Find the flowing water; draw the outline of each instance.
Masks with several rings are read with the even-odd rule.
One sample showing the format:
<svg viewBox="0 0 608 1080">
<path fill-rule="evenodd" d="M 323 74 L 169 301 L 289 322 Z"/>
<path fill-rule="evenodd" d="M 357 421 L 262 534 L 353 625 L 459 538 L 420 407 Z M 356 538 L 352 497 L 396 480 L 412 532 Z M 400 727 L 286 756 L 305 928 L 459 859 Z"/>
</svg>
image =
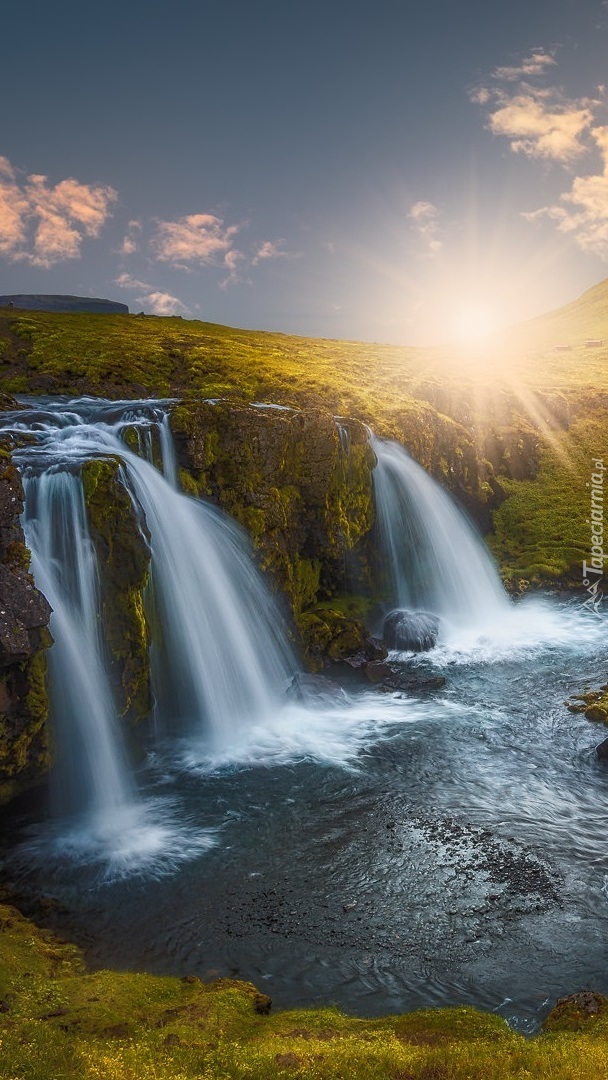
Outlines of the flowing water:
<svg viewBox="0 0 608 1080">
<path fill-rule="evenodd" d="M 370 435 L 370 444 L 378 460 L 373 475 L 379 542 L 389 572 L 390 590 L 395 606 L 434 613 L 443 619 L 443 637 L 453 634 L 460 640 L 463 632 L 478 631 L 508 614 L 509 606 L 496 569 L 482 541 L 464 513 L 451 498 L 399 444 Z"/>
<path fill-rule="evenodd" d="M 24 895 L 45 893 L 62 902 L 51 919 L 60 932 L 84 943 L 90 963 L 210 977 L 214 972 L 251 979 L 280 1006 L 332 1001 L 358 1013 L 373 1014 L 463 1001 L 499 1011 L 524 1032 L 534 1030 L 556 996 L 586 987 L 608 993 L 608 859 L 605 846 L 608 773 L 593 751 L 604 733 L 563 706 L 564 698 L 606 680 L 606 623 L 581 609 L 581 601 L 535 597 L 511 605 L 494 588 L 493 570 L 486 569 L 495 603 L 474 601 L 466 626 L 454 620 L 437 647 L 424 655 L 394 658 L 408 678 L 421 680 L 419 693 L 351 691 L 307 710 L 281 697 L 294 663 L 278 632 L 279 616 L 251 585 L 230 592 L 213 559 L 240 553 L 226 573 L 254 573 L 237 533 L 210 508 L 183 497 L 150 463 L 130 453 L 120 439 L 121 425 L 136 423 L 153 431 L 145 451 L 153 458 L 167 408 L 160 405 L 69 404 L 7 420 L 36 431 L 37 444 L 19 451 L 30 484 L 55 487 L 59 475 L 80 507 L 72 475 L 83 456 L 119 455 L 134 499 L 148 523 L 155 566 L 152 599 L 167 626 L 154 663 L 163 668 L 175 634 L 196 665 L 207 660 L 188 639 L 207 632 L 201 605 L 209 603 L 214 627 L 222 626 L 222 604 L 202 598 L 219 581 L 225 606 L 243 598 L 242 619 L 274 623 L 260 658 L 246 632 L 228 623 L 221 653 L 213 656 L 227 700 L 225 724 L 212 722 L 224 706 L 194 689 L 191 672 L 175 715 L 167 715 L 175 685 L 157 684 L 159 736 L 150 745 L 147 763 L 112 797 L 135 807 L 158 841 L 157 857 L 130 864 L 137 873 L 100 872 L 100 861 L 61 845 L 61 829 L 53 846 L 36 827 L 44 810 L 29 798 L 4 810 L 5 876 Z M 190 594 L 197 617 L 173 627 L 167 607 L 175 584 L 166 565 L 173 553 L 200 591 Z M 223 681 L 242 670 L 249 689 L 243 694 Z M 81 522 L 77 541 L 88 558 L 87 526 Z M 42 537 L 35 542 L 37 561 L 48 563 Z M 429 677 L 444 676 L 446 685 L 427 690 Z M 458 614 L 454 598 L 441 615 Z M 163 459 L 172 452 L 166 429 Z M 431 605 L 428 592 L 413 602 Z"/>
</svg>

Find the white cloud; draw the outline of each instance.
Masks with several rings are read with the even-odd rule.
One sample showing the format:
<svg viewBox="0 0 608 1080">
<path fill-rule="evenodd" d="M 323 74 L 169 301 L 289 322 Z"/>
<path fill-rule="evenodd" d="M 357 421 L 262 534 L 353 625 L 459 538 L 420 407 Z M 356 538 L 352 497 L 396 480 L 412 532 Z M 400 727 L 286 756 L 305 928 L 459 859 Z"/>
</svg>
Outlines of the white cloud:
<svg viewBox="0 0 608 1080">
<path fill-rule="evenodd" d="M 243 264 L 247 262 L 245 255 L 235 248 L 224 255 L 223 263 L 228 272 L 227 276 L 220 281 L 220 287 L 224 289 L 231 285 L 237 284 L 243 281 L 241 271 Z"/>
<path fill-rule="evenodd" d="M 440 220 L 441 212 L 437 206 L 431 202 L 424 200 L 419 200 L 411 206 L 407 216 L 412 223 L 411 227 L 422 242 L 427 255 L 433 256 L 439 253 L 443 247 L 443 242 L 441 238 L 441 231 Z"/>
<path fill-rule="evenodd" d="M 177 268 L 187 268 L 189 264 L 210 264 L 222 259 L 232 249 L 234 238 L 240 229 L 238 225 L 225 226 L 223 220 L 211 214 L 204 213 L 190 215 L 174 221 L 158 221 L 156 234 L 152 241 L 152 246 L 156 260 L 167 262 Z"/>
<path fill-rule="evenodd" d="M 493 74 L 494 81 L 504 85 L 474 90 L 469 96 L 472 100 L 488 108 L 488 127 L 493 133 L 507 138 L 512 150 L 534 159 L 569 165 L 585 156 L 600 155 L 602 164 L 599 172 L 575 176 L 569 189 L 563 192 L 555 203 L 522 214 L 530 222 L 546 219 L 553 221 L 560 232 L 571 237 L 582 250 L 608 260 L 608 127 L 602 125 L 598 118 L 605 110 L 605 87 L 597 87 L 598 98 L 568 98 L 559 87 L 534 86 L 524 79 L 545 74 L 556 64 L 553 55 L 537 48 L 517 66 L 497 68 Z"/>
<path fill-rule="evenodd" d="M 115 284 L 122 288 L 138 292 L 141 294 L 134 297 L 135 302 L 153 314 L 167 316 L 181 314 L 189 314 L 189 310 L 185 304 L 176 297 L 169 293 L 138 279 L 126 272 L 122 272 L 115 280 Z"/>
<path fill-rule="evenodd" d="M 189 313 L 189 309 L 177 298 L 166 292 L 158 290 L 153 290 L 140 297 L 136 297 L 137 302 L 150 309 L 151 313 L 156 315 L 167 316 Z"/>
<path fill-rule="evenodd" d="M 595 114 L 602 101 L 594 98 L 568 98 L 558 86 L 548 87 L 529 81 L 545 76 L 557 64 L 554 55 L 541 48 L 536 48 L 517 65 L 498 67 L 492 73 L 491 77 L 495 85 L 475 87 L 469 94 L 470 100 L 488 109 L 488 127 L 494 134 L 506 137 L 513 152 L 536 158 L 568 164 L 587 152 L 589 147 L 589 134 L 595 122 Z"/>
<path fill-rule="evenodd" d="M 46 177 L 38 174 L 28 176 L 25 183 L 21 183 L 15 170 L 6 158 L 0 158 L 0 252 L 12 261 L 27 261 L 40 267 L 49 267 L 60 261 L 79 257 L 83 240 L 87 237 L 97 237 L 110 214 L 110 207 L 117 197 L 116 191 L 107 185 L 86 185 L 70 177 L 51 187 Z"/>
<path fill-rule="evenodd" d="M 139 243 L 142 224 L 137 220 L 131 220 L 128 224 L 128 229 L 123 239 L 120 250 L 120 254 L 128 255 L 132 254 L 139 250 Z"/>
<path fill-rule="evenodd" d="M 557 89 L 549 94 L 544 90 L 524 86 L 521 91 L 510 97 L 501 93 L 495 97 L 497 107 L 489 114 L 489 127 L 494 134 L 506 136 L 514 153 L 523 153 L 532 158 L 546 159 L 567 163 L 587 152 L 587 144 L 583 137 L 589 133 L 594 121 L 593 106 L 598 103 L 585 98 L 579 101 L 563 99 Z"/>
<path fill-rule="evenodd" d="M 582 250 L 608 261 L 608 127 L 598 127 L 591 133 L 602 155 L 603 171 L 598 174 L 575 177 L 570 190 L 561 195 L 560 202 L 522 215 L 531 222 L 546 217 L 556 222 L 559 231 L 572 237 Z"/>
</svg>

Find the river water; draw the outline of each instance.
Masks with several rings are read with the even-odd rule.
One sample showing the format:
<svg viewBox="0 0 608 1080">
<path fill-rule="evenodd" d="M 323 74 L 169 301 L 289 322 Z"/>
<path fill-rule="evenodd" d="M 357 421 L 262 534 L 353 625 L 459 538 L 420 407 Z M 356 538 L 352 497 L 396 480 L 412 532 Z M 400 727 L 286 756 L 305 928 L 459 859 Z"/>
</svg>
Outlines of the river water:
<svg viewBox="0 0 608 1080">
<path fill-rule="evenodd" d="M 91 833 L 50 822 L 43 798 L 19 800 L 3 811 L 4 880 L 25 899 L 44 894 L 49 924 L 84 947 L 90 964 L 210 978 L 218 974 L 250 979 L 280 1007 L 330 1001 L 365 1016 L 420 1007 L 468 1002 L 500 1013 L 521 1031 L 532 1032 L 558 996 L 586 987 L 608 994 L 608 857 L 606 851 L 608 772 L 594 752 L 606 732 L 565 708 L 564 699 L 606 679 L 606 624 L 581 610 L 582 601 L 537 596 L 515 603 L 479 639 L 455 638 L 423 655 L 394 658 L 409 676 L 445 676 L 444 686 L 416 694 L 360 688 L 309 708 L 280 700 L 255 716 L 230 745 L 210 742 L 191 730 L 157 735 L 131 779 L 137 792 L 132 829 L 123 819 L 110 851 L 91 841 Z"/>
</svg>

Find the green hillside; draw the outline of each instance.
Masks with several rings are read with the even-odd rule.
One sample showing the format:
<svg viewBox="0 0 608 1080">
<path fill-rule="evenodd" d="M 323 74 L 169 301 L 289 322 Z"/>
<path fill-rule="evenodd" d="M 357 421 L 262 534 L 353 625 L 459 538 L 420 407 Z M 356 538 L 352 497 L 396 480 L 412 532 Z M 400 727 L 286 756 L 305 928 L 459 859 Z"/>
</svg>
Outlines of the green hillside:
<svg viewBox="0 0 608 1080">
<path fill-rule="evenodd" d="M 588 549 L 586 492 L 591 456 L 608 458 L 608 278 L 566 306 L 516 327 L 499 338 L 474 347 L 414 348 L 302 337 L 233 328 L 173 317 L 0 310 L 0 392 L 42 394 L 94 394 L 111 397 L 173 396 L 189 399 L 222 397 L 242 401 L 263 401 L 322 408 L 335 414 L 354 416 L 372 425 L 380 434 L 401 439 L 426 467 L 441 477 L 446 465 L 432 459 L 449 429 L 451 445 L 472 439 L 487 464 L 487 476 L 497 478 L 495 507 L 505 494 L 509 499 L 495 513 L 495 549 L 508 579 L 537 582 L 561 580 L 575 586 L 580 580 L 579 568 Z M 602 344 L 585 345 L 590 338 Z"/>
</svg>

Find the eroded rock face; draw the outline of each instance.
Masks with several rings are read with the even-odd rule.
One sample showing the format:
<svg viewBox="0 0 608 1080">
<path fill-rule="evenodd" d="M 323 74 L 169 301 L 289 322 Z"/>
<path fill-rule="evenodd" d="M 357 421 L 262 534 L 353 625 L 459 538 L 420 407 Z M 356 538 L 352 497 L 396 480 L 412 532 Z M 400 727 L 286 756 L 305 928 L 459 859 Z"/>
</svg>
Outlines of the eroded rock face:
<svg viewBox="0 0 608 1080">
<path fill-rule="evenodd" d="M 425 612 L 416 612 L 405 609 L 395 609 L 386 616 L 383 626 L 383 640 L 387 648 L 402 651 L 412 651 L 416 652 L 427 651 L 435 646 L 439 631 L 439 620 L 436 615 Z"/>
<path fill-rule="evenodd" d="M 11 461 L 8 446 L 0 444 L 0 802 L 40 778 L 48 767 L 49 761 L 46 724 L 48 708 L 44 677 L 46 664 L 44 650 L 53 642 L 48 628 L 51 609 L 46 599 L 36 588 L 28 571 L 29 560 L 20 521 L 23 504 L 23 492 L 20 475 Z"/>
<path fill-rule="evenodd" d="M 272 575 L 278 588 L 287 595 L 296 621 L 304 610 L 320 600 L 346 591 L 346 570 L 354 582 L 369 580 L 370 573 L 365 543 L 374 519 L 372 476 L 374 461 L 364 426 L 356 421 L 346 421 L 341 434 L 332 415 L 319 408 L 303 410 L 251 406 L 246 404 L 197 402 L 180 405 L 173 411 L 171 421 L 177 447 L 183 486 L 191 492 L 212 498 L 247 529 L 259 554 L 260 565 Z"/>
</svg>

